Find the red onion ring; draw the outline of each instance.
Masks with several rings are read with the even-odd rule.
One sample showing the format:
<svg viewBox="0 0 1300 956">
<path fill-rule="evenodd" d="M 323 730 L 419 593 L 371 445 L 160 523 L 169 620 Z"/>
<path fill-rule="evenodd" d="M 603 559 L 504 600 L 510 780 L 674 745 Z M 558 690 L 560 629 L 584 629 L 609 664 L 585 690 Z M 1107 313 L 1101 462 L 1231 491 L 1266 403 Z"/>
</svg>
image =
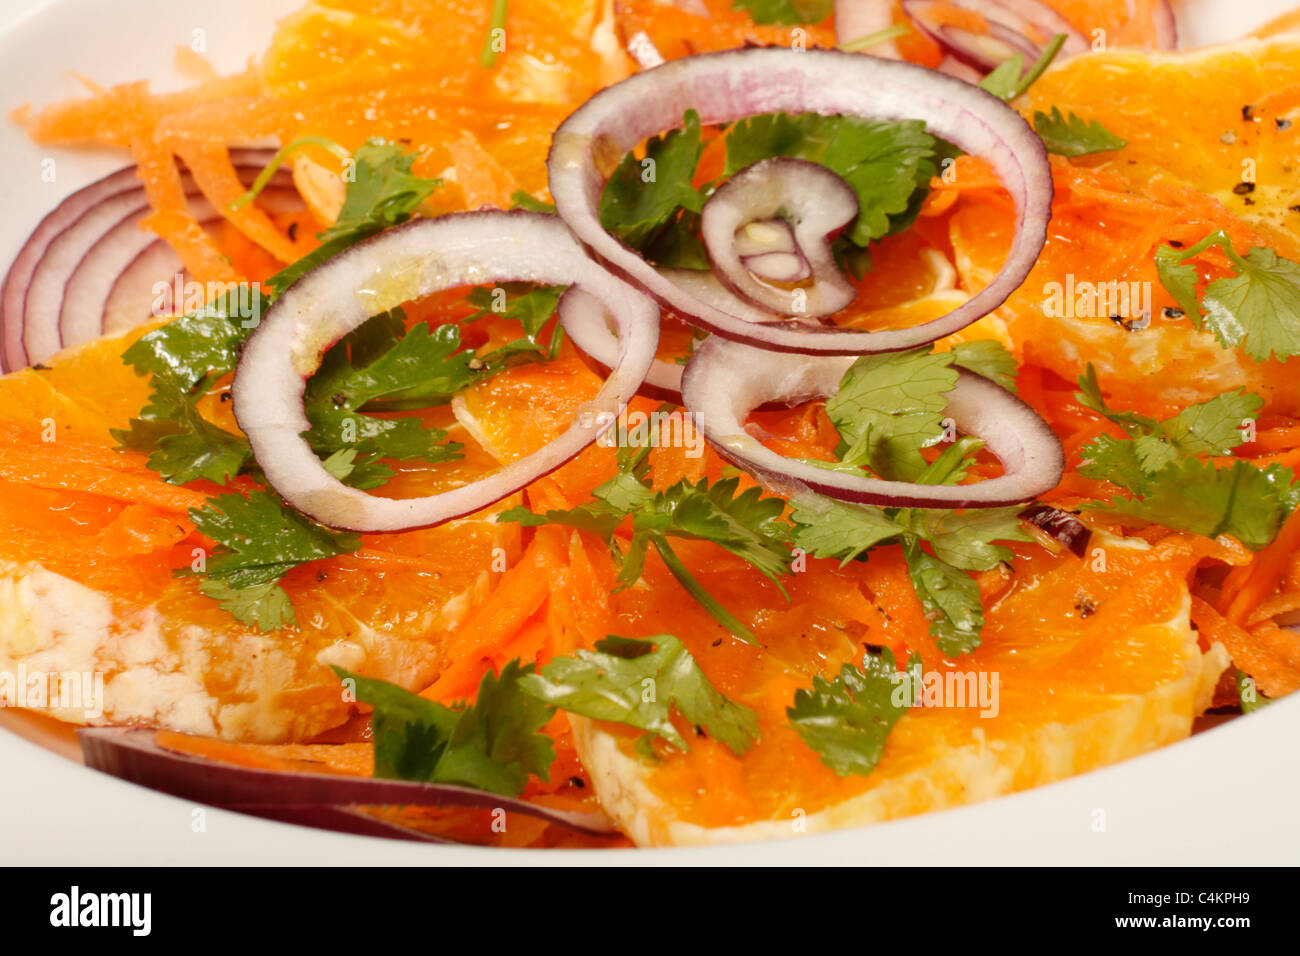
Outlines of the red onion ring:
<svg viewBox="0 0 1300 956">
<path fill-rule="evenodd" d="M 39 223 L 9 268 L 0 297 L 0 370 L 12 371 L 43 360 L 63 348 L 102 334 L 108 326 L 108 314 L 114 280 L 113 268 L 125 270 L 155 237 L 139 233 L 138 222 L 149 210 L 147 195 L 132 166 L 124 168 L 73 193 Z M 231 149 L 231 161 L 246 184 L 251 181 L 274 153 L 265 149 Z M 204 223 L 215 221 L 218 214 L 206 202 L 188 174 L 182 174 L 182 186 Z M 280 197 L 287 199 L 292 183 L 286 170 L 274 181 Z M 171 279 L 172 270 L 154 275 L 153 279 Z"/>
<path fill-rule="evenodd" d="M 1088 527 L 1073 514 L 1046 504 L 1034 504 L 1020 513 L 1019 518 L 1035 527 L 1079 557 L 1086 555 L 1092 532 Z"/>
<path fill-rule="evenodd" d="M 1173 8 L 1169 0 L 1160 0 L 1155 13 L 1156 48 L 1163 50 L 1173 50 L 1179 47 L 1179 35 L 1176 16 Z"/>
<path fill-rule="evenodd" d="M 1004 475 L 967 485 L 947 486 L 885 481 L 821 469 L 775 453 L 745 431 L 744 422 L 752 411 L 766 403 L 779 401 L 790 405 L 835 394 L 845 373 L 853 363 L 853 358 L 809 357 L 757 349 L 714 337 L 701 344 L 686 367 L 682 382 L 683 401 L 704 435 L 722 457 L 753 475 L 772 491 L 785 496 L 811 491 L 841 500 L 895 507 L 946 508 L 981 508 L 1023 503 L 1058 485 L 1066 463 L 1059 439 L 1029 405 L 988 379 L 960 369 L 957 386 L 948 394 L 947 415 L 966 433 L 980 437 L 1003 465 Z"/>
<path fill-rule="evenodd" d="M 573 233 L 612 269 L 630 279 L 667 308 L 703 329 L 763 348 L 815 354 L 849 355 L 905 349 L 954 333 L 996 308 L 1024 281 L 1044 244 L 1051 210 L 1052 178 L 1043 142 L 1013 109 L 981 89 L 916 65 L 835 51 L 755 48 L 691 56 L 633 76 L 596 94 L 555 132 L 548 162 L 550 186 L 558 211 Z M 988 286 L 952 313 L 909 329 L 869 332 L 798 322 L 754 323 L 699 299 L 659 273 L 655 267 L 604 230 L 597 215 L 607 168 L 622 155 L 652 135 L 680 125 L 686 109 L 697 109 L 704 124 L 723 123 L 766 112 L 841 114 L 879 120 L 924 119 L 932 133 L 989 162 L 1010 192 L 1017 208 L 1017 228 L 1007 260 Z"/>
<path fill-rule="evenodd" d="M 1087 52 L 1089 46 L 1083 34 L 1052 8 L 1037 0 L 949 0 L 953 6 L 980 14 L 988 21 L 989 34 L 979 34 L 948 24 L 936 24 L 926 15 L 933 0 L 902 0 L 902 9 L 919 30 L 959 61 L 983 73 L 988 72 L 1018 52 L 1025 58 L 1026 68 L 1042 54 L 1047 40 L 1060 33 L 1068 37 L 1062 47 L 1062 55 L 1071 56 Z M 1031 40 L 1031 30 L 1045 37 L 1042 41 Z"/>
<path fill-rule="evenodd" d="M 619 338 L 604 317 L 591 311 L 566 308 L 566 303 L 561 299 L 558 310 L 561 322 L 574 345 L 605 371 L 612 367 L 619 353 Z M 662 275 L 701 300 L 752 322 L 774 322 L 772 315 L 735 296 L 720 283 L 713 273 L 699 270 L 659 268 Z M 643 395 L 680 405 L 683 366 L 674 361 L 666 361 L 656 358 L 638 391 Z"/>
<path fill-rule="evenodd" d="M 461 786 L 305 772 L 253 769 L 172 752 L 157 745 L 152 730 L 125 728 L 80 728 L 77 732 L 87 767 L 178 797 L 230 809 L 269 815 L 265 811 L 305 811 L 327 808 L 399 805 L 507 809 L 593 835 L 611 835 L 617 832 L 603 815 L 557 810 L 519 799 Z"/>
<path fill-rule="evenodd" d="M 363 241 L 314 269 L 281 294 L 244 345 L 232 385 L 234 413 L 269 484 L 293 507 L 332 527 L 361 531 L 391 531 L 436 524 L 483 509 L 566 463 L 612 425 L 620 407 L 633 397 L 653 362 L 658 338 L 658 310 L 651 301 L 592 261 L 555 216 L 521 211 L 486 210 L 411 221 Z M 307 379 L 317 368 L 324 349 L 374 315 L 438 290 L 496 280 L 572 285 L 589 294 L 566 306 L 572 310 L 602 307 L 618 326 L 619 353 L 604 387 L 566 432 L 535 452 L 507 464 L 491 476 L 444 493 L 413 499 L 385 499 L 344 485 L 326 471 L 302 435 L 310 428 L 302 402 Z"/>
<path fill-rule="evenodd" d="M 778 315 L 826 316 L 849 306 L 856 296 L 856 288 L 841 274 L 829 242 L 859 214 L 857 194 L 842 177 L 820 164 L 800 159 L 782 157 L 760 160 L 734 174 L 707 199 L 701 210 L 701 236 L 717 278 L 738 296 Z M 776 218 L 788 223 L 798 255 L 793 257 L 796 277 L 805 265 L 812 278 L 811 284 L 791 290 L 769 285 L 752 273 L 737 246 L 737 233 L 747 226 Z M 791 253 L 776 252 L 769 254 L 791 259 Z"/>
</svg>

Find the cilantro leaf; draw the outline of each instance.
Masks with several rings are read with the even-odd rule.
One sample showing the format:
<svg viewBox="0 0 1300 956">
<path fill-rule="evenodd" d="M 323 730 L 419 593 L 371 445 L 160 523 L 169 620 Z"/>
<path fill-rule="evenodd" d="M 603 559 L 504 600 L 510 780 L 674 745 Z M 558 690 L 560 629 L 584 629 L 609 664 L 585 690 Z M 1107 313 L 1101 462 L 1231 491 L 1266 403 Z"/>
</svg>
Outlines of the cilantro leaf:
<svg viewBox="0 0 1300 956">
<path fill-rule="evenodd" d="M 275 494 L 267 491 L 253 491 L 246 497 L 235 492 L 212 497 L 203 508 L 190 509 L 189 515 L 198 531 L 217 542 L 219 547 L 206 562 L 200 589 L 217 599 L 242 622 L 267 630 L 294 622 L 292 606 L 283 592 L 265 586 L 274 584 L 288 571 L 303 563 L 354 551 L 361 545 L 359 535 L 331 531 L 286 506 Z M 177 576 L 190 576 L 196 572 L 187 567 L 174 572 Z"/>
<path fill-rule="evenodd" d="M 432 330 L 425 323 L 418 324 L 402 335 L 400 318 L 376 316 L 330 349 L 306 387 L 305 408 L 312 427 L 307 437 L 317 452 L 327 455 L 340 448 L 353 447 L 361 454 L 400 459 L 421 459 L 435 463 L 459 458 L 460 444 L 444 442 L 446 431 L 425 428 L 417 417 L 379 418 L 361 412 L 380 400 L 415 404 L 425 407 L 442 404 L 479 377 L 471 367 L 473 353 L 460 350 L 460 332 L 456 325 L 445 325 Z"/>
<path fill-rule="evenodd" d="M 894 539 L 906 530 L 878 508 L 808 494 L 797 496 L 791 500 L 795 543 L 813 557 L 840 559 L 843 566 L 875 546 Z"/>
<path fill-rule="evenodd" d="M 1159 524 L 1213 538 L 1221 534 L 1231 535 L 1253 550 L 1260 550 L 1272 541 L 1286 516 L 1294 509 L 1298 495 L 1292 471 L 1275 465 L 1263 470 L 1244 460 L 1235 461 L 1231 466 L 1219 468 L 1195 458 L 1183 458 L 1171 462 L 1133 488 L 1140 498 L 1113 498 L 1107 503 L 1088 503 L 1084 507 L 1147 523 Z"/>
<path fill-rule="evenodd" d="M 1155 258 L 1158 275 L 1164 287 L 1190 317 L 1197 329 L 1208 326 L 1225 348 L 1243 347 L 1252 359 L 1262 362 L 1274 357 L 1284 360 L 1300 353 L 1300 264 L 1282 257 L 1268 247 L 1252 247 L 1244 257 L 1235 251 L 1227 234 L 1220 229 L 1188 249 L 1179 250 L 1163 245 L 1158 248 Z M 1188 262 L 1211 247 L 1219 247 L 1231 262 L 1236 274 L 1209 282 L 1199 303 L 1196 298 L 1197 269 Z"/>
<path fill-rule="evenodd" d="M 231 614 L 236 620 L 265 632 L 285 626 L 296 626 L 296 617 L 292 603 L 287 593 L 276 581 L 269 581 L 244 587 L 236 587 L 224 578 L 208 577 L 199 582 L 200 592 L 216 601 L 221 608 Z"/>
<path fill-rule="evenodd" d="M 703 150 L 698 113 L 692 110 L 685 114 L 684 127 L 651 139 L 647 144 L 645 159 L 638 159 L 632 152 L 625 155 L 606 184 L 601 197 L 599 216 L 605 229 L 630 246 L 641 249 L 682 210 L 699 213 L 704 201 L 703 195 L 690 184 Z"/>
<path fill-rule="evenodd" d="M 1284 258 L 1268 247 L 1253 247 L 1244 258 L 1231 255 L 1239 275 L 1213 281 L 1206 289 L 1202 302 L 1206 312 L 1204 321 L 1227 348 L 1244 344 L 1246 352 L 1255 361 L 1264 361 L 1275 356 L 1281 361 L 1300 353 L 1300 264 Z"/>
<path fill-rule="evenodd" d="M 993 542 L 1022 541 L 1032 540 L 1019 518 L 1024 506 L 1015 506 L 1007 508 L 971 509 L 963 512 L 944 510 L 912 510 L 907 514 L 911 530 L 930 543 L 938 560 L 963 571 L 987 571 L 1013 558 L 1009 549 Z"/>
<path fill-rule="evenodd" d="M 845 374 L 837 393 L 826 401 L 826 411 L 843 438 L 841 452 L 859 442 L 866 442 L 866 460 L 875 473 L 888 480 L 914 481 L 928 467 L 919 450 L 941 440 L 945 432 L 942 422 L 947 393 L 955 387 L 958 378 L 952 353 L 933 353 L 927 348 L 904 352 L 869 355 L 856 360 Z"/>
<path fill-rule="evenodd" d="M 923 550 L 916 538 L 908 537 L 903 539 L 903 550 L 912 584 L 930 622 L 930 633 L 936 638 L 939 649 L 948 657 L 956 657 L 978 647 L 984 620 L 978 585 L 968 574 Z"/>
<path fill-rule="evenodd" d="M 672 635 L 658 635 L 643 641 L 614 637 L 598 642 L 595 651 L 578 650 L 575 657 L 556 657 L 538 673 L 521 679 L 522 690 L 557 708 L 594 719 L 620 723 L 650 732 L 680 751 L 689 747 L 671 719 L 673 709 L 738 755 L 745 753 L 758 737 L 758 716 L 749 708 L 729 700 L 717 690 L 682 643 Z"/>
<path fill-rule="evenodd" d="M 748 11 L 753 22 L 760 25 L 790 25 L 816 23 L 826 19 L 832 12 L 833 0 L 732 0 L 733 9 Z"/>
<path fill-rule="evenodd" d="M 1053 105 L 1050 115 L 1036 110 L 1033 120 L 1035 130 L 1046 145 L 1048 152 L 1068 157 L 1076 157 L 1121 149 L 1127 145 L 1127 141 L 1109 132 L 1103 125 L 1096 121 L 1087 122 L 1072 112 L 1067 119 L 1057 107 Z"/>
<path fill-rule="evenodd" d="M 353 156 L 352 178 L 348 179 L 344 202 L 334 224 L 318 235 L 323 243 L 371 230 L 378 231 L 409 219 L 421 203 L 442 185 L 441 180 L 417 177 L 410 172 L 418 153 L 406 153 L 401 145 L 372 138 L 356 150 Z"/>
<path fill-rule="evenodd" d="M 812 688 L 797 691 L 787 714 L 791 725 L 807 745 L 820 755 L 823 763 L 839 776 L 851 774 L 868 775 L 873 771 L 883 755 L 889 733 L 907 709 L 907 703 L 895 703 L 895 691 L 901 684 L 892 650 L 884 647 L 879 655 L 865 654 L 861 670 L 846 663 L 832 682 L 818 675 L 813 678 Z M 906 669 L 918 679 L 921 666 L 920 656 L 912 654 Z"/>
<path fill-rule="evenodd" d="M 1017 393 L 1018 364 L 1013 354 L 1000 342 L 994 339 L 982 339 L 954 344 L 951 350 L 954 365 L 990 379 L 1012 393 Z"/>
<path fill-rule="evenodd" d="M 1256 551 L 1274 538 L 1281 523 L 1300 501 L 1300 492 L 1289 469 L 1274 465 L 1262 470 L 1242 459 L 1222 468 L 1201 460 L 1198 455 L 1224 456 L 1243 441 L 1242 426 L 1264 407 L 1262 398 L 1239 389 L 1188 407 L 1164 422 L 1109 408 L 1102 397 L 1094 368 L 1090 364 L 1079 380 L 1081 391 L 1075 394 L 1082 404 L 1108 417 L 1128 433 L 1127 440 L 1100 435 L 1081 450 L 1086 462 L 1078 469 L 1085 477 L 1112 482 L 1138 497 L 1090 503 L 1084 507 L 1212 537 L 1226 532 Z"/>
<path fill-rule="evenodd" d="M 526 284 L 509 283 L 495 288 L 481 287 L 472 290 L 467 297 L 467 302 L 478 310 L 465 321 L 474 321 L 491 314 L 519 321 L 524 335 L 480 358 L 485 365 L 494 367 L 502 365 L 517 357 L 533 357 L 556 358 L 563 339 L 562 329 L 557 321 L 548 343 L 540 342 L 539 336 L 544 326 L 555 314 L 559 300 L 567 286 L 542 286 L 527 288 Z"/>
<path fill-rule="evenodd" d="M 155 379 L 165 379 L 179 389 L 187 390 L 209 375 L 230 372 L 237 362 L 239 346 L 259 320 L 270 300 L 255 286 L 242 284 L 195 311 L 142 335 L 123 352 L 122 359 L 140 375 L 153 375 Z"/>
<path fill-rule="evenodd" d="M 849 117 L 778 113 L 759 115 L 736 123 L 727 133 L 725 175 L 729 176 L 762 159 L 776 156 L 798 158 L 821 163 L 845 179 L 858 196 L 859 212 L 846 237 L 861 248 L 907 225 L 915 196 L 923 198 L 936 171 L 937 140 L 926 131 L 923 121 L 871 122 Z"/>
<path fill-rule="evenodd" d="M 643 456 L 631 456 L 620 462 L 624 470 L 592 491 L 595 501 L 566 511 L 551 511 L 538 515 L 521 506 L 501 513 L 496 520 L 518 522 L 528 526 L 562 524 L 599 535 L 609 544 L 621 566 L 618 582 L 628 587 L 641 576 L 648 548 L 655 547 L 668 569 L 689 594 L 732 633 L 751 644 L 758 644 L 750 629 L 712 598 L 671 548 L 669 537 L 710 541 L 740 557 L 773 581 L 789 571 L 788 527 L 781 519 L 785 504 L 779 498 L 764 498 L 756 486 L 738 494 L 739 477 L 724 478 L 711 485 L 706 477 L 694 483 L 683 480 L 657 493 L 647 483 Z M 632 522 L 632 536 L 625 554 L 618 550 L 613 533 L 629 517 Z"/>
<path fill-rule="evenodd" d="M 1026 92 L 1055 59 L 1067 38 L 1066 34 L 1057 34 L 1047 46 L 1033 66 L 1026 73 L 1022 54 L 1016 53 L 993 70 L 978 84 L 982 89 L 1008 102 L 1015 100 Z"/>
<path fill-rule="evenodd" d="M 251 450 L 246 440 L 211 423 L 200 414 L 195 401 L 205 390 L 199 387 L 194 394 L 183 392 L 171 378 L 156 378 L 153 382 L 150 402 L 142 410 L 139 417 L 131 419 L 127 429 L 112 429 L 111 433 L 119 442 L 119 448 L 149 453 L 148 466 L 169 483 L 182 484 L 202 478 L 221 485 L 240 472 L 251 462 Z"/>
<path fill-rule="evenodd" d="M 358 676 L 338 667 L 332 668 L 341 679 L 352 683 L 359 700 L 371 705 L 376 777 L 459 785 L 513 797 L 521 794 L 531 774 L 546 781 L 555 758 L 554 742 L 540 731 L 555 713 L 552 707 L 523 691 L 523 682 L 533 673 L 533 665 L 521 666 L 516 659 L 503 666 L 499 674 L 488 673 L 482 679 L 475 704 L 447 707 L 387 682 Z"/>
</svg>

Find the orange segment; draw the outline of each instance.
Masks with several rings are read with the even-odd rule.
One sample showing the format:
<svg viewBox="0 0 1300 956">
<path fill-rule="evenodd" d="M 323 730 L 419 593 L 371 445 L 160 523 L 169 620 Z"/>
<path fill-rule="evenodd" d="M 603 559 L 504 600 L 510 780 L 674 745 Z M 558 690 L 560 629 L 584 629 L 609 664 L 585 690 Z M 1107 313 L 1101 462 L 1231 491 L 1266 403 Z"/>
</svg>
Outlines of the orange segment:
<svg viewBox="0 0 1300 956">
<path fill-rule="evenodd" d="M 758 712 L 763 739 L 742 758 L 709 741 L 693 737 L 690 752 L 668 754 L 659 764 L 646 764 L 631 751 L 636 735 L 614 726 L 575 721 L 580 751 L 607 808 L 638 844 L 697 843 L 779 836 L 900 817 L 1035 786 L 1152 749 L 1184 736 L 1224 663 L 1220 652 L 1205 666 L 1188 622 L 1187 576 L 1205 551 L 1196 542 L 1174 537 L 1150 548 L 1141 542 L 1101 539 L 1102 558 L 1051 557 L 1035 546 L 1018 546 L 1014 577 L 985 597 L 987 620 L 980 649 L 955 661 L 943 660 L 926 634 L 924 618 L 896 548 L 875 551 L 867 562 L 795 576 L 793 591 L 814 590 L 783 611 L 753 574 L 717 571 L 707 581 L 715 595 L 746 589 L 765 651 L 761 656 L 726 638 L 692 609 L 629 592 L 618 601 L 622 633 L 650 634 L 669 629 L 684 640 L 720 690 Z M 785 709 L 814 673 L 833 674 L 844 661 L 859 661 L 864 641 L 922 655 L 927 674 L 986 682 L 983 704 L 914 707 L 905 714 L 890 735 L 883 759 L 870 776 L 836 776 L 788 725 Z"/>
</svg>

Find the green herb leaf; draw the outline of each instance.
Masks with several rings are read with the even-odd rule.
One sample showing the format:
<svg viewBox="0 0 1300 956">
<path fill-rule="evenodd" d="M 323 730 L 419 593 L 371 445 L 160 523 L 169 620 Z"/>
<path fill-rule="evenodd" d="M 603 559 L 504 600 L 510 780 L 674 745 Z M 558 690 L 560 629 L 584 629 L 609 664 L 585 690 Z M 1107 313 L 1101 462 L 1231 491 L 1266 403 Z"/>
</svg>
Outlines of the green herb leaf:
<svg viewBox="0 0 1300 956">
<path fill-rule="evenodd" d="M 251 451 L 246 439 L 225 430 L 203 418 L 195 403 L 205 389 L 199 387 L 194 394 L 183 392 L 172 378 L 154 378 L 150 402 L 142 409 L 140 417 L 131 419 L 129 429 L 112 429 L 111 433 L 119 442 L 119 448 L 149 453 L 148 466 L 169 483 L 182 484 L 201 478 L 221 485 L 240 472 L 251 462 Z"/>
<path fill-rule="evenodd" d="M 1085 477 L 1107 481 L 1137 495 L 1136 499 L 1112 498 L 1109 503 L 1092 502 L 1084 507 L 1213 537 L 1227 532 L 1252 549 L 1262 548 L 1274 538 L 1281 523 L 1300 501 L 1290 470 L 1274 465 L 1262 470 L 1242 459 L 1220 468 L 1201 460 L 1198 455 L 1225 456 L 1243 441 L 1242 428 L 1259 413 L 1264 403 L 1261 397 L 1238 389 L 1188 407 L 1165 421 L 1110 408 L 1104 401 L 1094 368 L 1090 364 L 1079 380 L 1078 401 L 1120 425 L 1130 437 L 1121 440 L 1101 434 L 1081 450 L 1086 462 L 1078 469 Z"/>
<path fill-rule="evenodd" d="M 384 402 L 416 403 L 423 408 L 444 403 L 479 377 L 470 367 L 474 354 L 460 350 L 460 332 L 455 324 L 433 328 L 419 323 L 398 338 L 391 317 L 377 316 L 330 349 L 323 359 L 320 369 L 308 382 L 305 399 L 306 414 L 312 426 L 307 438 L 320 455 L 328 455 L 341 448 L 354 447 L 358 453 L 394 459 L 421 459 L 432 463 L 457 459 L 462 445 L 444 442 L 447 433 L 439 429 L 426 429 L 417 417 L 380 418 L 360 413 L 366 406 L 385 411 Z"/>
<path fill-rule="evenodd" d="M 892 651 L 885 647 L 879 655 L 865 654 L 862 670 L 846 663 L 832 682 L 818 676 L 813 678 L 812 688 L 796 692 L 793 705 L 786 710 L 790 724 L 808 746 L 820 755 L 823 763 L 841 777 L 849 774 L 870 775 L 883 755 L 889 733 L 907 709 L 907 703 L 894 703 L 901 679 Z M 914 653 L 909 659 L 907 669 L 919 682 L 921 659 Z"/>
<path fill-rule="evenodd" d="M 417 209 L 441 184 L 441 180 L 416 177 L 410 172 L 418 153 L 406 153 L 401 145 L 372 138 L 356 150 L 353 156 L 354 167 L 348 172 L 353 178 L 347 180 L 345 199 L 335 223 L 318 236 L 323 243 L 342 237 L 372 230 L 378 231 L 408 220 Z"/>
<path fill-rule="evenodd" d="M 1254 712 L 1274 701 L 1259 692 L 1253 679 L 1243 671 L 1239 670 L 1237 674 L 1237 685 L 1241 712 L 1244 714 Z"/>
<path fill-rule="evenodd" d="M 992 71 L 980 82 L 979 86 L 994 95 L 1008 102 L 1015 100 L 1026 92 L 1055 59 L 1067 38 L 1066 34 L 1057 34 L 1027 73 L 1024 70 L 1023 56 L 1019 53 L 1015 54 Z"/>
<path fill-rule="evenodd" d="M 954 365 L 990 379 L 1012 393 L 1017 393 L 1018 364 L 1013 354 L 999 341 L 992 339 L 983 339 L 958 343 L 951 348 Z"/>
<path fill-rule="evenodd" d="M 1147 523 L 1153 523 L 1210 537 L 1228 533 L 1253 550 L 1259 550 L 1270 543 L 1300 497 L 1291 470 L 1275 465 L 1263 470 L 1242 459 L 1227 467 L 1219 468 L 1195 458 L 1182 458 L 1162 467 L 1153 475 L 1145 475 L 1136 487 L 1124 486 L 1141 496 L 1133 499 L 1116 497 L 1105 503 L 1088 503 L 1084 507 Z M 1092 467 L 1085 473 L 1090 477 L 1098 477 Z"/>
<path fill-rule="evenodd" d="M 641 575 L 646 554 L 652 545 L 681 585 L 729 631 L 748 643 L 758 643 L 748 628 L 710 596 L 670 548 L 669 537 L 710 541 L 738 556 L 774 581 L 789 571 L 788 526 L 781 519 L 785 504 L 779 498 L 763 498 L 757 486 L 738 494 L 739 478 L 724 478 L 711 485 L 707 477 L 694 483 L 683 480 L 657 493 L 649 485 L 643 456 L 629 456 L 622 461 L 623 471 L 592 491 L 596 501 L 565 511 L 551 511 L 538 515 L 521 506 L 502 513 L 497 520 L 518 522 L 530 526 L 561 524 L 600 535 L 610 546 L 621 565 L 619 581 L 623 587 L 634 583 Z M 632 522 L 632 537 L 625 554 L 614 546 L 614 531 L 629 517 Z"/>
<path fill-rule="evenodd" d="M 736 123 L 727 134 L 725 175 L 729 176 L 759 160 L 776 156 L 798 158 L 821 163 L 845 179 L 858 195 L 859 213 L 847 235 L 854 244 L 864 247 L 873 240 L 895 232 L 909 224 L 915 198 L 923 198 L 936 171 L 937 142 L 921 121 L 871 122 L 845 117 L 779 113 L 759 115 Z"/>
<path fill-rule="evenodd" d="M 940 651 L 950 658 L 965 654 L 979 646 L 984 619 L 978 585 L 967 573 L 924 551 L 917 539 L 908 537 L 903 539 L 903 549 L 913 586 L 930 622 L 930 632 L 936 639 Z"/>
<path fill-rule="evenodd" d="M 1227 234 L 1220 229 L 1188 249 L 1179 250 L 1163 245 L 1158 248 L 1155 259 L 1161 283 L 1198 328 L 1207 325 L 1225 348 L 1243 347 L 1252 359 L 1262 362 L 1274 357 L 1284 360 L 1300 353 L 1300 265 L 1265 247 L 1254 247 L 1243 257 L 1235 251 Z M 1189 261 L 1213 246 L 1219 247 L 1232 263 L 1237 274 L 1210 282 L 1199 304 L 1196 298 L 1197 270 Z"/>
<path fill-rule="evenodd" d="M 698 114 L 692 110 L 685 113 L 683 129 L 670 131 L 647 142 L 645 159 L 638 159 L 632 152 L 625 155 L 604 188 L 600 204 L 600 220 L 605 229 L 630 246 L 640 249 L 683 210 L 698 213 L 703 206 L 704 196 L 690 184 L 703 149 Z"/>
<path fill-rule="evenodd" d="M 951 367 L 954 360 L 951 353 L 934 353 L 927 349 L 862 356 L 847 370 L 837 393 L 826 401 L 826 411 L 843 438 L 841 452 L 861 441 L 866 443 L 866 460 L 874 472 L 888 480 L 915 481 L 928 466 L 919 450 L 940 441 L 946 433 L 942 423 L 947 393 L 955 387 L 958 375 Z"/>
<path fill-rule="evenodd" d="M 269 630 L 266 624 L 278 615 L 281 623 L 292 623 L 292 611 L 283 593 L 267 588 L 297 565 L 355 551 L 360 545 L 359 535 L 332 531 L 285 506 L 278 496 L 266 491 L 255 491 L 246 496 L 234 493 L 215 496 L 202 508 L 190 509 L 189 514 L 198 531 L 217 542 L 219 548 L 207 559 L 200 588 L 217 599 L 242 622 Z M 174 573 L 188 577 L 196 572 L 186 567 Z M 242 598 L 233 592 L 246 592 Z"/>
<path fill-rule="evenodd" d="M 553 714 L 555 709 L 523 691 L 522 683 L 532 675 L 533 667 L 514 660 L 503 666 L 499 674 L 488 673 L 482 679 L 475 704 L 448 707 L 384 681 L 361 677 L 337 667 L 332 668 L 341 679 L 352 683 L 358 699 L 371 705 L 376 777 L 459 785 L 513 797 L 522 793 L 530 775 L 547 780 L 556 755 L 552 740 L 540 732 Z"/>
<path fill-rule="evenodd" d="M 538 674 L 522 678 L 521 689 L 554 707 L 595 719 L 619 723 L 648 731 L 681 751 L 689 746 L 672 722 L 673 710 L 739 755 L 745 753 L 758 738 L 758 716 L 750 709 L 728 699 L 717 690 L 682 643 L 672 635 L 658 635 L 643 641 L 613 637 L 598 643 L 595 651 L 579 650 L 575 657 L 556 657 Z"/>
<path fill-rule="evenodd" d="M 748 11 L 754 23 L 762 25 L 790 25 L 816 23 L 826 19 L 832 12 L 833 0 L 733 0 L 733 9 Z"/>
<path fill-rule="evenodd" d="M 1121 149 L 1127 145 L 1127 141 L 1110 133 L 1103 125 L 1096 121 L 1086 122 L 1080 117 L 1072 113 L 1066 118 L 1057 107 L 1053 106 L 1050 115 L 1042 112 L 1035 112 L 1033 122 L 1035 130 L 1043 140 L 1049 153 L 1070 157 L 1076 157 Z"/>
</svg>

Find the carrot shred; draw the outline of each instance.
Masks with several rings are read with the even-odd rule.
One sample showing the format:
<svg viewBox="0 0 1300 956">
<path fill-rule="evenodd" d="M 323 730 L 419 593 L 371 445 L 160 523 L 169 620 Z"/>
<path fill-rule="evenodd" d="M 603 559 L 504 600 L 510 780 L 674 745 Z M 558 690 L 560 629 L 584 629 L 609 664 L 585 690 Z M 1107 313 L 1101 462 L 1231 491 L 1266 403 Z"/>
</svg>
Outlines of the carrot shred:
<svg viewBox="0 0 1300 956">
<path fill-rule="evenodd" d="M 1228 600 L 1225 615 L 1230 622 L 1239 625 L 1244 623 L 1255 608 L 1278 587 L 1293 555 L 1300 547 L 1300 510 L 1296 510 L 1285 522 L 1272 543 L 1259 552 L 1248 574 L 1236 589 L 1235 593 L 1225 590 Z"/>
</svg>

